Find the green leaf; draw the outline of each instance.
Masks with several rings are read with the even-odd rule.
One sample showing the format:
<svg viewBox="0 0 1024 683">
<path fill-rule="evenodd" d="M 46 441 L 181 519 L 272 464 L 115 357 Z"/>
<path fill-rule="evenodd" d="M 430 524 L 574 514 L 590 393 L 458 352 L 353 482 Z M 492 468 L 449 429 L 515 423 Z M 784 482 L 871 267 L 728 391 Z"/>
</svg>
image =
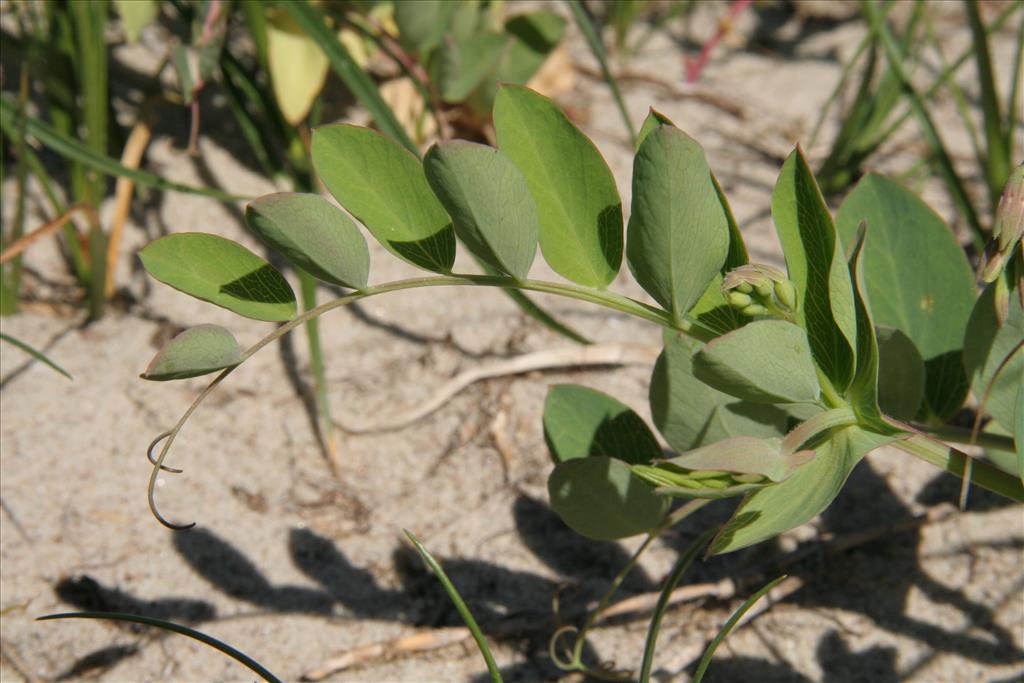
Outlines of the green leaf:
<svg viewBox="0 0 1024 683">
<path fill-rule="evenodd" d="M 693 471 L 722 471 L 741 474 L 757 474 L 776 482 L 782 481 L 790 475 L 795 468 L 804 465 L 814 457 L 813 452 L 805 451 L 784 454 L 781 441 L 777 439 L 763 439 L 744 436 L 735 436 L 684 453 L 664 461 L 682 469 Z"/>
<path fill-rule="evenodd" d="M 633 464 L 643 464 L 662 456 L 662 449 L 642 418 L 627 406 L 607 394 L 580 385 L 562 384 L 551 387 L 544 405 L 543 423 L 545 439 L 555 465 L 571 459 L 592 456 L 607 456 Z"/>
<path fill-rule="evenodd" d="M 438 72 L 437 81 L 442 99 L 449 103 L 459 103 L 466 99 L 475 88 L 490 74 L 496 69 L 508 42 L 507 36 L 490 31 L 481 31 L 463 42 L 449 41 L 442 45 L 438 52 Z"/>
<path fill-rule="evenodd" d="M 535 204 L 522 174 L 512 161 L 499 150 L 488 146 L 462 141 L 434 145 L 424 158 L 424 169 L 428 182 L 452 218 L 456 234 L 473 253 L 494 267 L 519 279 L 526 279 L 536 253 L 538 238 L 538 218 Z"/>
<path fill-rule="evenodd" d="M 924 396 L 925 376 L 925 366 L 920 354 L 910 338 L 896 328 L 881 326 L 876 328 L 879 359 L 878 388 L 878 399 L 881 412 L 901 420 L 912 420 L 918 413 Z"/>
<path fill-rule="evenodd" d="M 321 127 L 314 131 L 312 146 L 312 158 L 317 171 L 326 186 L 343 207 L 364 224 L 380 243 L 397 256 L 419 267 L 442 273 L 450 272 L 455 257 L 455 239 L 449 217 L 431 190 L 418 159 L 393 141 L 370 129 L 344 124 Z"/>
<path fill-rule="evenodd" d="M 987 287 L 978 300 L 967 326 L 964 338 L 963 362 L 971 382 L 971 388 L 982 410 L 1009 432 L 1016 428 L 1016 403 L 1020 388 L 1024 381 L 1024 349 L 1021 345 L 1024 338 L 1024 311 L 1021 301 L 1019 285 L 1009 292 L 1007 309 L 1003 320 L 997 300 L 997 282 Z"/>
<path fill-rule="evenodd" d="M 870 451 L 889 442 L 893 438 L 872 433 L 855 426 L 850 426 L 833 433 L 830 439 L 817 448 L 817 456 L 808 463 L 797 468 L 790 477 L 780 483 L 760 489 L 746 497 L 712 543 L 710 553 L 717 554 L 731 552 L 771 538 L 808 521 L 828 507 L 841 489 L 853 467 Z"/>
<path fill-rule="evenodd" d="M 852 378 L 855 364 L 856 315 L 848 269 L 836 236 L 836 231 L 824 200 L 799 146 L 784 163 L 772 195 L 772 214 L 784 253 L 790 279 L 796 287 L 798 300 L 797 320 L 806 330 L 814 358 L 838 391 L 844 391 Z"/>
<path fill-rule="evenodd" d="M 329 68 L 328 58 L 318 44 L 307 35 L 290 16 L 276 10 L 268 11 L 266 31 L 268 60 L 267 66 L 275 99 L 284 118 L 292 126 L 297 126 L 305 119 L 324 86 Z"/>
<path fill-rule="evenodd" d="M 394 21 L 397 26 L 399 42 L 407 52 L 423 54 L 439 45 L 453 14 L 460 4 L 447 0 L 419 0 L 415 2 L 397 2 L 394 7 Z"/>
<path fill-rule="evenodd" d="M 414 546 L 423 560 L 430 568 L 441 583 L 466 626 L 471 633 L 486 664 L 491 678 L 492 683 L 502 683 L 502 677 L 483 633 L 468 607 L 456 588 L 439 563 L 419 540 L 416 536 L 407 530 L 404 530 L 407 537 Z"/>
<path fill-rule="evenodd" d="M 73 379 L 71 375 L 65 370 L 40 351 L 20 340 L 4 333 L 0 332 L 0 340 L 7 342 L 41 362 L 68 379 Z"/>
<path fill-rule="evenodd" d="M 966 395 L 967 385 L 961 362 L 962 336 L 975 300 L 973 275 L 962 250 L 945 224 L 924 202 L 898 184 L 881 176 L 870 174 L 865 177 L 845 199 L 837 214 L 838 229 L 845 244 L 853 244 L 859 224 L 865 221 L 871 237 L 864 250 L 865 289 L 876 324 L 898 329 L 911 339 L 924 360 L 926 371 L 925 400 L 929 413 L 940 419 L 948 418 L 961 406 Z"/>
<path fill-rule="evenodd" d="M 221 326 L 210 324 L 204 324 L 187 329 L 174 337 L 157 353 L 141 377 L 148 380 L 163 381 L 196 377 L 237 365 L 242 361 L 242 351 L 231 332 Z"/>
<path fill-rule="evenodd" d="M 284 277 L 267 262 L 235 242 L 218 236 L 202 233 L 177 233 L 155 240 L 138 253 L 148 273 L 158 280 L 196 298 L 215 304 L 246 317 L 269 321 L 286 321 L 296 314 L 296 302 L 294 294 Z"/>
<path fill-rule="evenodd" d="M 681 452 L 733 436 L 773 437 L 786 434 L 791 418 L 806 419 L 819 409 L 801 404 L 783 407 L 742 401 L 725 393 L 716 390 L 697 379 L 693 374 L 692 343 L 681 336 L 667 342 L 655 365 L 650 385 L 650 403 L 653 422 L 672 448 Z"/>
<path fill-rule="evenodd" d="M 552 101 L 524 87 L 506 85 L 500 88 L 495 102 L 494 121 L 499 146 L 522 171 L 537 205 L 540 222 L 540 244 L 543 255 L 554 270 L 568 279 L 588 287 L 605 288 L 614 278 L 622 263 L 622 218 L 621 203 L 611 171 L 593 143 L 577 129 Z"/>
<path fill-rule="evenodd" d="M 857 318 L 857 337 L 855 374 L 847 393 L 850 404 L 859 419 L 861 424 L 881 433 L 889 433 L 895 430 L 883 419 L 879 406 L 879 354 L 874 323 L 866 296 L 863 266 L 863 256 L 866 239 L 866 228 L 862 226 L 858 233 L 858 238 L 851 248 L 849 268 L 852 276 Z"/>
<path fill-rule="evenodd" d="M 553 11 L 541 10 L 511 17 L 505 23 L 505 33 L 512 38 L 498 72 L 498 80 L 503 83 L 524 84 L 531 79 L 564 37 L 567 21 Z"/>
<path fill-rule="evenodd" d="M 121 18 L 126 40 L 129 44 L 137 41 L 143 28 L 156 19 L 159 12 L 158 3 L 154 0 L 115 0 L 115 6 Z"/>
<path fill-rule="evenodd" d="M 661 523 L 670 506 L 670 499 L 656 494 L 652 488 L 633 474 L 627 464 L 619 460 L 602 456 L 575 458 L 559 463 L 549 477 L 548 487 L 552 508 L 570 528 L 586 537 L 601 540 L 612 540 L 629 537 L 652 530 Z"/>
<path fill-rule="evenodd" d="M 820 393 L 816 371 L 805 331 L 799 327 L 781 320 L 761 320 L 714 339 L 694 355 L 694 373 L 697 378 L 716 389 L 740 398 L 758 403 L 803 402 L 816 401 Z"/>
<path fill-rule="evenodd" d="M 646 117 L 638 134 L 635 149 L 638 153 L 648 135 L 658 129 L 664 126 L 674 126 L 674 123 L 668 117 L 651 107 Z"/>
<path fill-rule="evenodd" d="M 630 269 L 639 284 L 664 308 L 678 320 L 696 303 L 725 262 L 730 244 L 729 225 L 701 147 L 687 135 L 673 126 L 663 125 L 648 134 L 634 160 L 632 210 L 627 233 L 627 257 Z"/>
<path fill-rule="evenodd" d="M 355 223 L 328 201 L 319 195 L 294 193 L 276 193 L 263 196 L 246 206 L 245 220 L 249 228 L 269 246 L 282 254 L 294 264 L 321 280 L 355 289 L 363 289 L 367 283 L 369 268 L 369 254 L 366 242 Z"/>
</svg>

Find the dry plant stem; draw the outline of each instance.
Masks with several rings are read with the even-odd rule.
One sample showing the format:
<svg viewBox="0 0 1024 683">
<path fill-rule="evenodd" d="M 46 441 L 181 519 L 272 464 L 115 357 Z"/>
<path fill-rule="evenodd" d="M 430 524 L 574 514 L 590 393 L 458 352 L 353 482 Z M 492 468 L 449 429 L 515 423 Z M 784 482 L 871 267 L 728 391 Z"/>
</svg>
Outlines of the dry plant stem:
<svg viewBox="0 0 1024 683">
<path fill-rule="evenodd" d="M 816 541 L 783 556 L 761 570 L 737 579 L 727 578 L 715 583 L 694 584 L 678 588 L 671 593 L 668 604 L 672 606 L 703 599 L 726 601 L 736 599 L 742 587 L 762 581 L 765 575 L 795 564 L 811 556 L 823 552 L 831 554 L 842 552 L 879 540 L 888 536 L 946 520 L 956 512 L 955 506 L 945 504 L 930 509 L 923 513 L 901 519 L 876 527 L 845 535 L 823 533 Z M 472 636 L 466 627 L 418 630 L 408 635 L 358 646 L 331 658 L 303 675 L 301 680 L 318 681 L 341 671 L 376 660 L 430 651 L 471 640 Z M 615 617 L 646 619 L 661 595 L 659 591 L 636 595 L 615 603 L 601 611 L 595 626 Z M 773 589 L 765 600 L 757 604 L 738 622 L 737 628 L 764 613 L 772 606 L 805 586 L 805 580 L 792 576 Z M 493 636 L 514 636 L 528 630 L 549 627 L 549 620 L 525 622 L 521 617 L 501 622 L 487 631 Z M 707 642 L 716 632 L 710 629 L 676 657 L 671 669 L 684 669 L 701 656 Z"/>
<path fill-rule="evenodd" d="M 649 364 L 655 361 L 660 352 L 661 348 L 626 344 L 609 343 L 540 351 L 522 355 L 465 371 L 448 380 L 427 400 L 414 409 L 381 422 L 366 424 L 350 424 L 336 420 L 335 425 L 347 432 L 357 434 L 397 430 L 421 420 L 439 409 L 453 397 L 467 387 L 481 380 L 555 368 L 636 364 Z"/>
<path fill-rule="evenodd" d="M 79 202 L 68 208 L 63 214 L 35 229 L 30 233 L 11 243 L 0 255 L 0 265 L 16 257 L 35 242 L 59 230 L 78 212 L 85 214 L 90 224 L 96 226 L 99 222 L 99 216 L 91 205 L 85 202 Z"/>
<path fill-rule="evenodd" d="M 135 185 L 134 181 L 122 175 L 116 180 L 115 195 L 115 206 L 108 239 L 106 263 L 105 296 L 109 298 L 113 294 L 115 285 L 115 266 L 118 260 L 124 225 L 128 216 Z M 149 119 L 148 106 L 144 106 L 142 114 L 129 135 L 122 154 L 121 163 L 127 168 L 138 169 L 152 134 Z"/>
</svg>

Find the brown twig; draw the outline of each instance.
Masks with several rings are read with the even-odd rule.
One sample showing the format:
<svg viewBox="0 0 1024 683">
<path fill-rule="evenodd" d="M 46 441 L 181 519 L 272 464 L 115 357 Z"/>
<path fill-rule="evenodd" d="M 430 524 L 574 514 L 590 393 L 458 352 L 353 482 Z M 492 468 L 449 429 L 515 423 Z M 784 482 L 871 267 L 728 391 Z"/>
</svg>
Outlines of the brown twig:
<svg viewBox="0 0 1024 683">
<path fill-rule="evenodd" d="M 116 181 L 114 211 L 110 226 L 106 262 L 105 296 L 109 298 L 113 294 L 115 285 L 115 267 L 118 259 L 124 226 L 130 209 L 135 183 L 129 177 L 121 176 Z M 121 164 L 131 169 L 138 169 L 152 134 L 149 107 L 144 105 L 141 115 L 129 135 L 122 153 Z"/>
<path fill-rule="evenodd" d="M 652 364 L 661 350 L 655 347 L 610 343 L 548 350 L 526 354 L 468 370 L 457 375 L 443 385 L 428 399 L 415 408 L 399 415 L 376 423 L 362 424 L 348 424 L 335 421 L 335 425 L 345 431 L 355 434 L 398 430 L 412 424 L 436 411 L 461 391 L 476 382 L 497 377 L 520 374 L 540 370 L 571 367 L 637 364 Z"/>
<path fill-rule="evenodd" d="M 11 243 L 0 255 L 0 263 L 4 263 L 14 258 L 38 240 L 57 231 L 72 218 L 74 214 L 80 212 L 85 214 L 91 225 L 99 225 L 99 216 L 93 207 L 85 202 L 79 202 L 71 206 L 61 215 L 49 222 L 37 228 L 28 234 Z"/>
</svg>

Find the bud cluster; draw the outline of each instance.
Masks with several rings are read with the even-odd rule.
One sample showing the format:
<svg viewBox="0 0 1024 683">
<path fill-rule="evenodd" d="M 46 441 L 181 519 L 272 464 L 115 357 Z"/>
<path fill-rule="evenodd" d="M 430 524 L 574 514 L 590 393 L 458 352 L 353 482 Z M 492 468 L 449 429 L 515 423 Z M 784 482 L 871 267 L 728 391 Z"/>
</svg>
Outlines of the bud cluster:
<svg viewBox="0 0 1024 683">
<path fill-rule="evenodd" d="M 792 321 L 797 308 L 797 299 L 795 286 L 780 269 L 768 265 L 748 264 L 732 270 L 725 276 L 722 286 L 723 295 L 731 306 L 747 316 L 773 316 Z"/>
<path fill-rule="evenodd" d="M 646 481 L 656 486 L 688 490 L 687 494 L 696 497 L 725 497 L 745 493 L 753 489 L 772 483 L 767 477 L 760 474 L 710 470 L 689 470 L 670 463 L 660 463 L 654 466 L 634 465 L 632 471 Z"/>
</svg>

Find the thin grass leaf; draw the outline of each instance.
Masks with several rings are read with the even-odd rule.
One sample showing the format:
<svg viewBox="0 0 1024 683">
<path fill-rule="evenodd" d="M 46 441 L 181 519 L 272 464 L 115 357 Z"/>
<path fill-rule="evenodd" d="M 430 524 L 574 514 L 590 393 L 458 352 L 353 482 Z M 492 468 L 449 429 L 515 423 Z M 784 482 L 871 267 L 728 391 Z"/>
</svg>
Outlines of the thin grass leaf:
<svg viewBox="0 0 1024 683">
<path fill-rule="evenodd" d="M 486 663 L 492 683 L 503 683 L 502 677 L 485 638 L 480 628 L 469 609 L 439 563 L 422 544 L 414 534 L 407 530 L 403 530 L 409 540 L 414 546 L 425 563 L 429 566 L 443 586 L 472 635 Z"/>
<path fill-rule="evenodd" d="M 575 20 L 591 51 L 599 65 L 604 79 L 610 89 L 627 131 L 631 145 L 635 147 L 637 142 L 637 135 L 636 130 L 630 118 L 617 83 L 609 68 L 606 54 L 603 43 L 585 9 L 578 0 L 565 0 Z"/>
<path fill-rule="evenodd" d="M 199 195 L 230 202 L 247 200 L 251 197 L 231 194 L 212 188 L 202 188 L 166 180 L 152 173 L 135 169 L 128 168 L 109 156 L 99 154 L 72 137 L 61 133 L 40 119 L 31 116 L 26 118 L 26 127 L 28 135 L 36 138 L 39 142 L 61 156 L 77 162 L 111 176 L 128 178 L 143 186 L 159 189 Z M 17 105 L 10 96 L 3 94 L 0 98 L 0 126 L 13 139 L 16 133 Z"/>
<path fill-rule="evenodd" d="M 993 213 L 998 202 L 1002 187 L 1009 174 L 1011 164 L 1003 134 L 1003 122 L 1001 109 L 998 97 L 988 38 L 981 19 L 978 3 L 974 0 L 966 0 L 964 3 L 971 32 L 981 98 L 981 104 L 987 152 L 987 156 L 983 159 L 990 205 Z"/>
<path fill-rule="evenodd" d="M 725 624 L 709 645 L 702 658 L 695 673 L 692 683 L 700 683 L 710 663 L 716 649 L 741 619 L 760 599 L 781 582 L 786 579 L 788 575 L 782 575 L 764 586 L 747 600 L 730 618 Z"/>
<path fill-rule="evenodd" d="M 936 159 L 957 208 L 972 229 L 978 248 L 983 247 L 986 239 L 986 233 L 962 181 L 957 173 L 938 131 L 928 112 L 923 99 L 917 92 L 903 68 L 901 55 L 892 34 L 874 3 L 865 0 L 863 7 L 873 34 L 879 39 L 888 59 L 893 74 L 897 78 L 914 114 L 919 122 L 922 134 Z"/>
<path fill-rule="evenodd" d="M 43 363 L 70 380 L 74 379 L 70 374 L 40 351 L 20 340 L 4 333 L 0 332 L 0 339 L 9 343 L 25 352 L 37 360 Z"/>
<path fill-rule="evenodd" d="M 380 95 L 376 85 L 372 80 L 359 66 L 341 42 L 336 34 L 329 29 L 325 23 L 322 11 L 304 0 L 283 3 L 282 7 L 288 14 L 320 47 L 329 60 L 333 69 L 357 99 L 369 112 L 381 131 L 418 156 L 418 150 L 414 142 L 410 139 L 390 108 Z"/>
<path fill-rule="evenodd" d="M 131 622 L 154 627 L 180 634 L 205 644 L 225 654 L 257 674 L 269 683 L 282 683 L 280 679 L 256 661 L 241 651 L 211 636 L 189 627 L 156 618 L 124 613 L 112 612 L 100 612 L 87 611 L 81 612 L 54 614 L 38 617 L 36 621 L 45 621 L 63 619 L 93 619 Z"/>
<path fill-rule="evenodd" d="M 1022 75 L 1024 64 L 1024 18 L 1022 18 L 1017 33 L 1018 47 L 1012 69 L 1013 74 L 1008 103 L 1004 134 L 1007 158 L 1011 160 L 1015 158 L 1014 153 L 1016 138 L 1015 131 L 1021 120 L 1024 108 L 1021 103 L 1020 94 Z"/>
<path fill-rule="evenodd" d="M 679 558 L 670 573 L 661 592 L 652 617 L 646 640 L 639 678 L 639 683 L 648 683 L 653 665 L 654 654 L 662 620 L 668 608 L 671 595 L 684 574 L 700 551 L 714 533 L 713 529 L 706 532 L 695 540 Z"/>
</svg>

